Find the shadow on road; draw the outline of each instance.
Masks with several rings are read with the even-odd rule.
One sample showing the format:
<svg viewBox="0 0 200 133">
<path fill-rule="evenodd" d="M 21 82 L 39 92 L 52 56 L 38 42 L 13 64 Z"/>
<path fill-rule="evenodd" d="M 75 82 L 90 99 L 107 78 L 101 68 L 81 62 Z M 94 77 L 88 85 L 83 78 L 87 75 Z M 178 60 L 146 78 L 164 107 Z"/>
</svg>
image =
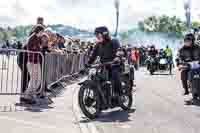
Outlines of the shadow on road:
<svg viewBox="0 0 200 133">
<path fill-rule="evenodd" d="M 34 112 L 44 112 L 44 110 L 50 109 L 54 108 L 48 105 L 36 105 L 38 106 L 34 105 L 36 106 L 26 105 L 22 105 L 18 104 L 14 105 L 15 104 L 11 105 L 13 104 L 9 105 L 0 105 L 0 112 L 21 112 L 25 111 Z"/>
<path fill-rule="evenodd" d="M 194 105 L 195 106 L 199 106 L 200 108 L 200 101 L 198 100 L 192 100 L 194 99 L 185 101 L 185 105 L 189 106 Z"/>
<path fill-rule="evenodd" d="M 87 123 L 95 121 L 102 122 L 109 122 L 107 123 L 112 122 L 110 123 L 115 122 L 125 122 L 132 121 L 128 118 L 130 117 L 130 113 L 134 113 L 136 110 L 137 109 L 132 109 L 129 111 L 118 110 L 110 112 L 105 112 L 101 114 L 103 115 L 98 116 L 100 117 L 95 120 L 84 119 L 86 118 L 83 119 L 85 120 L 81 120 L 80 123 Z"/>
<path fill-rule="evenodd" d="M 176 74 L 172 74 L 160 73 L 156 73 L 152 75 L 165 75 L 172 76 Z"/>
</svg>

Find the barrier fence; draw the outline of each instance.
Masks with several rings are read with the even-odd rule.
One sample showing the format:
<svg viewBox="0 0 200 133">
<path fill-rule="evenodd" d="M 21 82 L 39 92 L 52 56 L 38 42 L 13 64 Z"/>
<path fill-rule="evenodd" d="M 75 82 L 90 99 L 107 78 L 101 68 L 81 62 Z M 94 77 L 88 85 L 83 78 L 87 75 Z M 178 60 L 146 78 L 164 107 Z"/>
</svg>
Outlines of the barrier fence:
<svg viewBox="0 0 200 133">
<path fill-rule="evenodd" d="M 42 92 L 43 88 L 44 74 L 43 76 L 44 70 L 44 57 L 42 53 L 38 52 L 33 52 L 24 50 L 10 49 L 0 49 L 0 95 L 19 95 L 30 94 L 38 94 Z M 33 64 L 28 61 L 30 60 L 34 60 L 34 61 L 38 60 L 38 64 L 33 65 Z"/>
<path fill-rule="evenodd" d="M 52 54 L 47 54 L 45 57 L 45 81 L 48 86 L 50 86 L 64 78 L 78 73 L 82 70 L 84 69 L 84 64 L 86 64 L 87 60 L 88 57 L 86 53 L 69 53 L 67 54 L 62 55 Z"/>
<path fill-rule="evenodd" d="M 46 86 L 50 86 L 54 84 L 64 78 L 69 77 L 80 72 L 80 71 L 84 69 L 84 64 L 88 61 L 88 57 L 87 53 L 67 53 L 63 55 L 59 54 L 45 54 L 45 55 L 40 52 L 33 52 L 24 50 L 10 49 L 0 49 L 0 95 L 24 95 L 28 94 L 30 95 L 39 94 L 43 93 Z"/>
</svg>

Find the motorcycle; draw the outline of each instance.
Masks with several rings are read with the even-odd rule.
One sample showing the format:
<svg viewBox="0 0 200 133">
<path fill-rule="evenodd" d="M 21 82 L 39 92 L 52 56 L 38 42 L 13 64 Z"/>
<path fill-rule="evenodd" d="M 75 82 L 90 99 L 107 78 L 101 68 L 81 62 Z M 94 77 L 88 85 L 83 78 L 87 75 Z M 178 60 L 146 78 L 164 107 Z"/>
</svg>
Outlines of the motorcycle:
<svg viewBox="0 0 200 133">
<path fill-rule="evenodd" d="M 130 88 L 129 77 L 124 76 L 127 78 L 123 79 L 122 77 L 122 84 L 121 82 L 122 88 L 121 92 L 122 94 L 120 96 L 114 93 L 114 88 L 112 88 L 112 85 L 109 79 L 109 73 L 107 69 L 106 68 L 113 65 L 112 63 L 107 63 L 105 64 L 100 64 L 92 65 L 90 68 L 88 78 L 87 80 L 79 84 L 81 87 L 79 91 L 78 97 L 79 105 L 84 115 L 90 119 L 94 119 L 98 117 L 101 112 L 101 111 L 106 110 L 111 108 L 120 107 L 124 110 L 128 110 L 131 108 L 133 100 L 131 86 Z"/>
<path fill-rule="evenodd" d="M 159 57 L 152 58 L 154 57 L 149 57 L 147 61 L 147 71 L 148 69 L 151 75 L 155 74 L 154 73 L 154 72 L 159 71 L 169 71 L 170 76 L 172 73 L 172 62 L 167 59 L 168 58 L 163 57 L 159 58 Z"/>
<path fill-rule="evenodd" d="M 188 70 L 188 89 L 189 87 L 191 94 L 192 92 L 193 99 L 197 99 L 200 98 L 200 65 L 199 61 L 189 61 L 191 62 L 183 63 L 182 64 L 180 68 L 179 66 L 179 70 Z"/>
</svg>

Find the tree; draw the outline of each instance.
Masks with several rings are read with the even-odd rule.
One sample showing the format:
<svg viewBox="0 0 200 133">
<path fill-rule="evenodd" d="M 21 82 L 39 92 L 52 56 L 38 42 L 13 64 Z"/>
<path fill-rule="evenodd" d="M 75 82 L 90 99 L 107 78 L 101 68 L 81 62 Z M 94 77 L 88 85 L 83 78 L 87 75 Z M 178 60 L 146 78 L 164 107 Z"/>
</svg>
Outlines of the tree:
<svg viewBox="0 0 200 133">
<path fill-rule="evenodd" d="M 193 22 L 192 23 L 192 28 L 199 28 L 200 27 L 200 23 L 196 21 L 195 21 Z"/>
<path fill-rule="evenodd" d="M 175 16 L 171 17 L 164 15 L 158 17 L 154 16 L 149 17 L 142 22 L 139 22 L 138 25 L 139 29 L 143 31 L 150 32 L 155 32 L 172 33 L 177 33 L 175 34 L 179 37 L 181 36 L 183 32 L 187 30 L 185 25 L 180 19 Z"/>
</svg>

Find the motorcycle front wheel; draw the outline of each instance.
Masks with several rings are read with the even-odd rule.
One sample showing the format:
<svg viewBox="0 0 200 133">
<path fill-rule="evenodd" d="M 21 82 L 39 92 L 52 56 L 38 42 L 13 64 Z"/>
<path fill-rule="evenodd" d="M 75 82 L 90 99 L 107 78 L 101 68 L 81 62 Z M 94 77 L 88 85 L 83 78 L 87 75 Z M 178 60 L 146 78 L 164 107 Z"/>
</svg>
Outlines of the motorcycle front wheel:
<svg viewBox="0 0 200 133">
<path fill-rule="evenodd" d="M 133 102 L 132 89 L 132 87 L 131 89 L 129 85 L 126 85 L 124 89 L 123 87 L 122 94 L 120 97 L 120 101 L 119 99 L 120 103 L 120 107 L 124 110 L 130 110 Z M 128 83 L 126 82 L 125 82 L 126 84 Z"/>
<path fill-rule="evenodd" d="M 84 85 L 80 88 L 78 96 L 79 105 L 84 115 L 90 119 L 94 119 L 98 117 L 98 116 L 101 112 L 101 108 L 100 107 L 101 103 L 99 94 L 98 94 L 97 90 L 94 86 Z"/>
<path fill-rule="evenodd" d="M 120 103 L 122 103 L 120 105 L 123 110 L 130 110 L 132 106 L 133 99 L 132 95 L 122 95 L 120 99 Z"/>
</svg>

